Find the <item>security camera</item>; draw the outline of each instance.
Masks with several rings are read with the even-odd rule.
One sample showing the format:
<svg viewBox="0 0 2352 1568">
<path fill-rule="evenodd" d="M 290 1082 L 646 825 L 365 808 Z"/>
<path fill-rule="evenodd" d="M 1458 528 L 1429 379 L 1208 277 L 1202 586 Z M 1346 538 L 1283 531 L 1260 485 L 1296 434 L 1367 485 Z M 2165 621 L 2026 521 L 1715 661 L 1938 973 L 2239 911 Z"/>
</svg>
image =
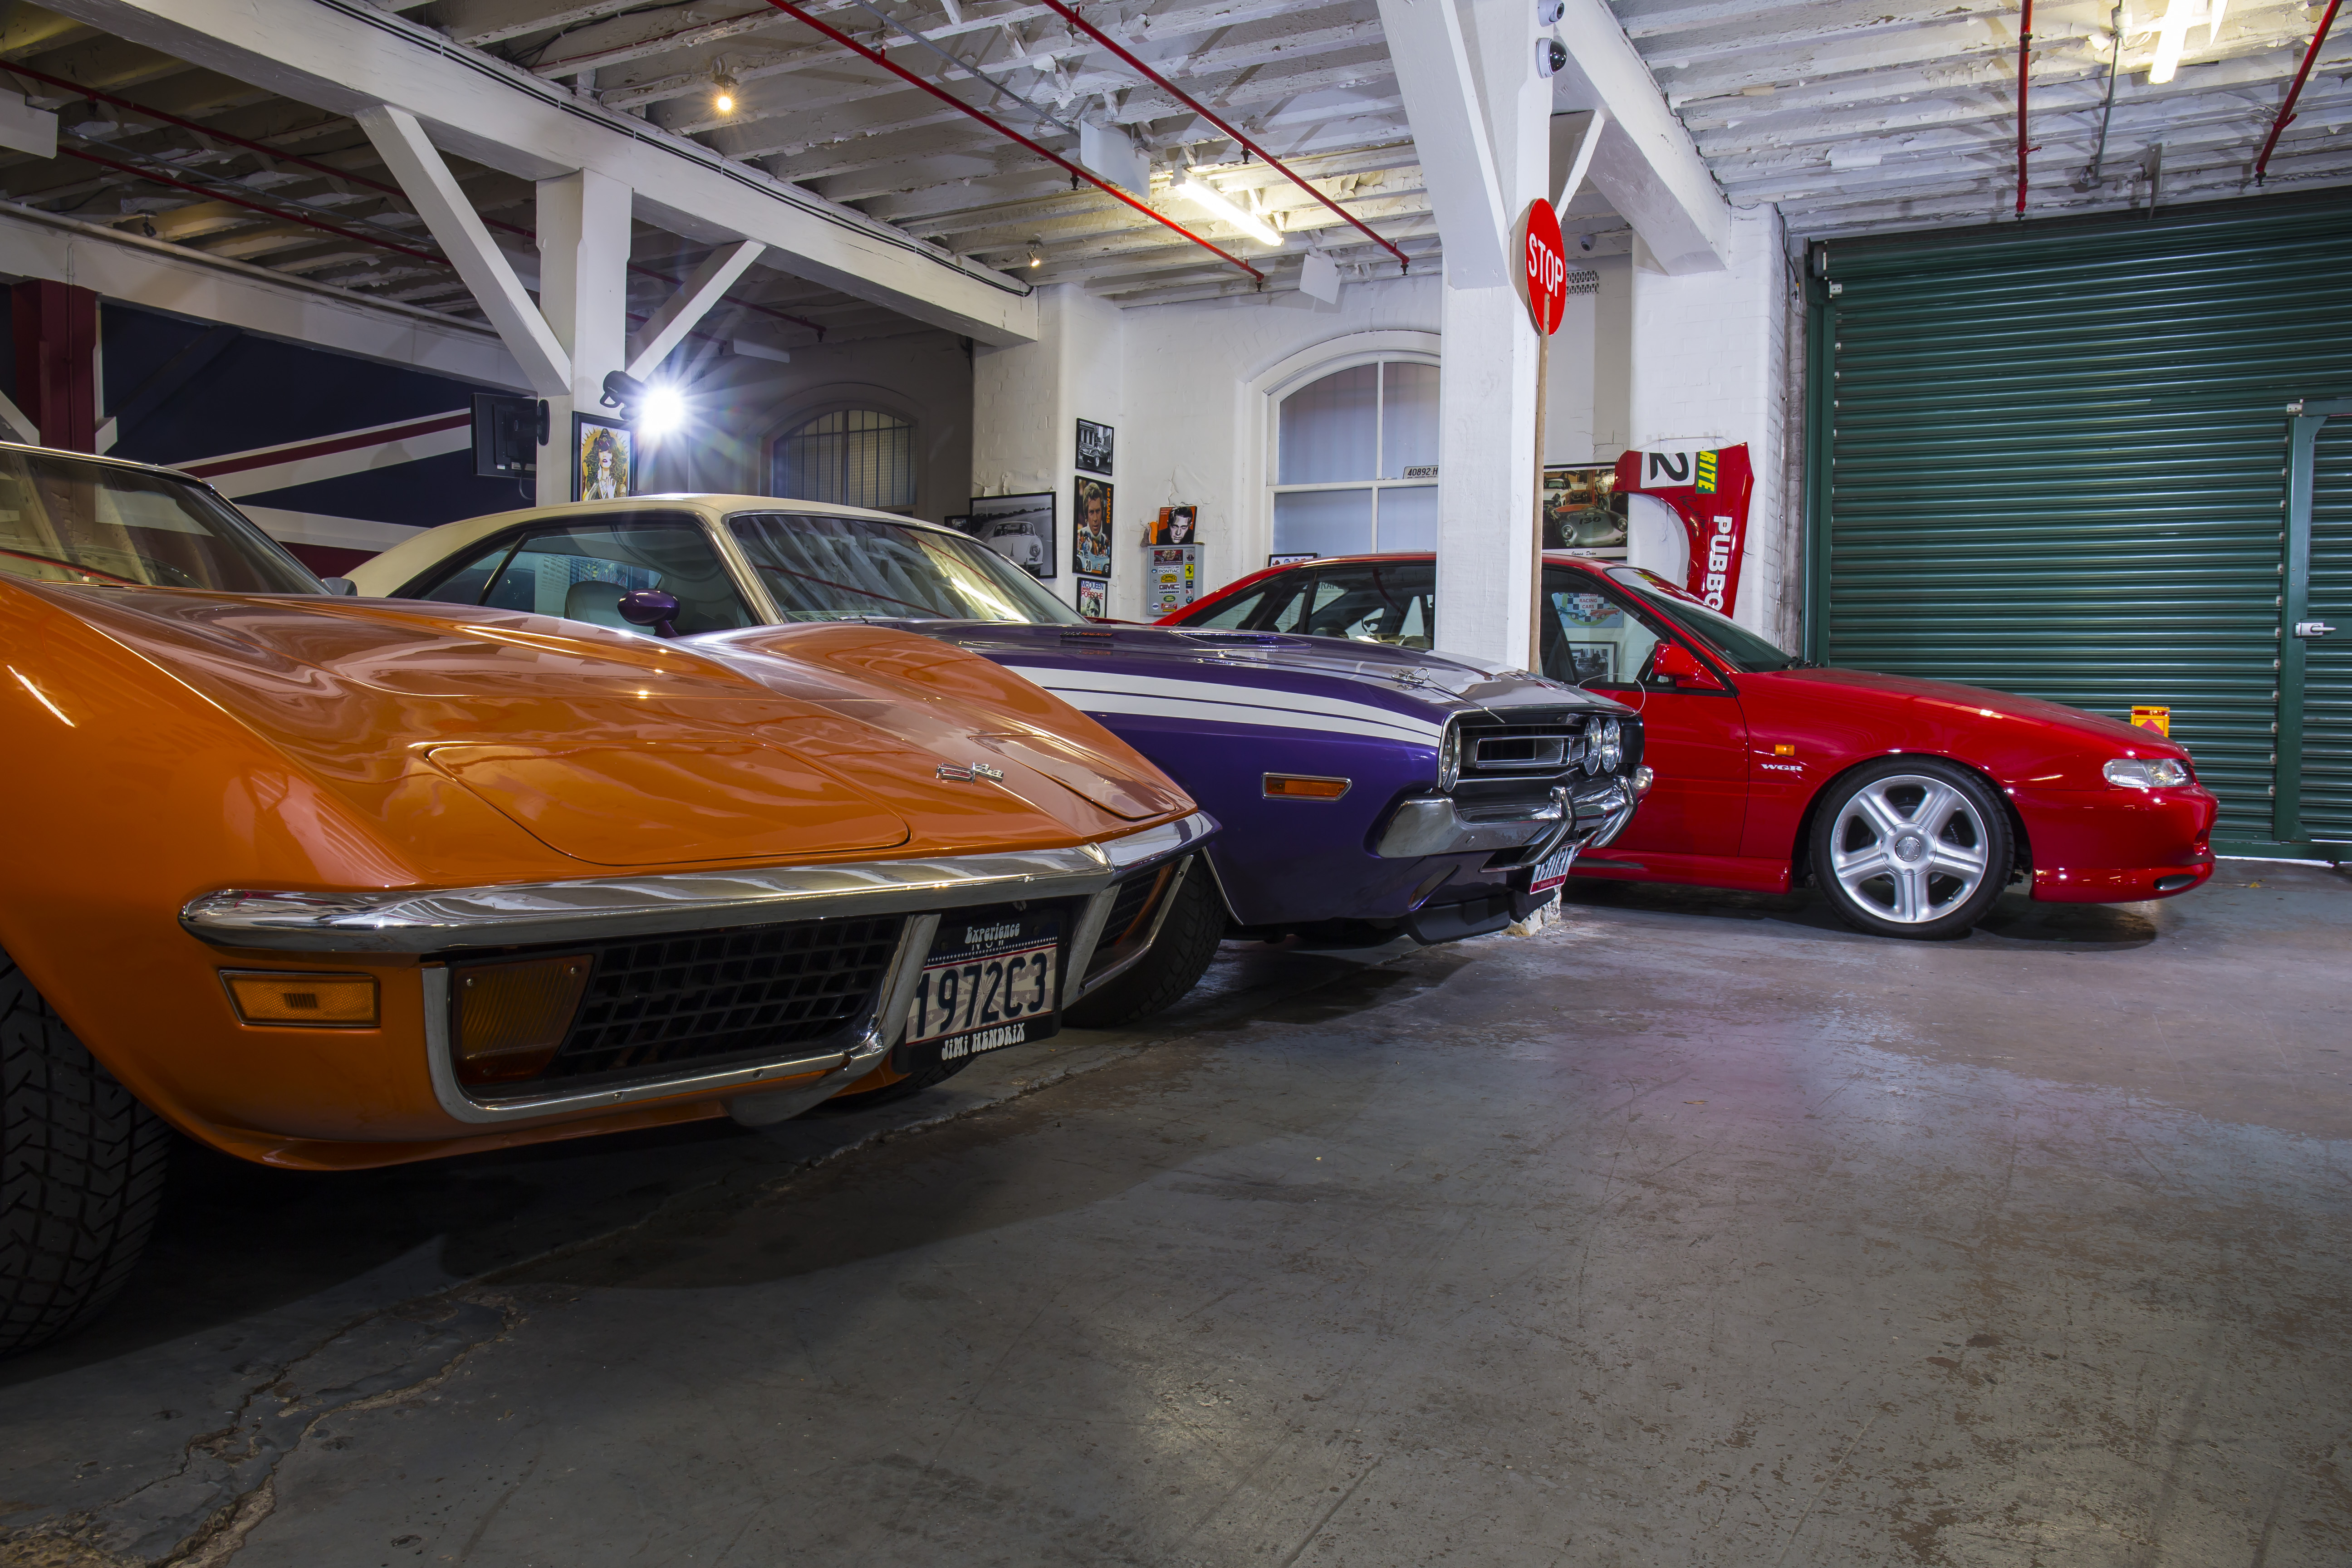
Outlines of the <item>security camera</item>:
<svg viewBox="0 0 2352 1568">
<path fill-rule="evenodd" d="M 1565 14 L 1565 0 L 1538 0 L 1537 11 L 1539 26 L 1546 27 L 1556 26 Z"/>
<path fill-rule="evenodd" d="M 1547 37 L 1537 41 L 1537 61 L 1539 76 L 1549 79 L 1564 67 L 1568 60 L 1568 51 L 1559 39 Z"/>
</svg>

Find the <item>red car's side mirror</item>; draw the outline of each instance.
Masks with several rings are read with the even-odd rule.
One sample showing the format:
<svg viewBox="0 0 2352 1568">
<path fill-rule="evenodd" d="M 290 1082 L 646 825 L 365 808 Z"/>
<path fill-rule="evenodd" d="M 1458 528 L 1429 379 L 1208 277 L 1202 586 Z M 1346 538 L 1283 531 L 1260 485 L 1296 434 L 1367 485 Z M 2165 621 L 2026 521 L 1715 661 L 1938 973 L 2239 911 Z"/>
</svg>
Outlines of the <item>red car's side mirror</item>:
<svg viewBox="0 0 2352 1568">
<path fill-rule="evenodd" d="M 1679 643 L 1666 642 L 1660 646 L 1654 658 L 1653 668 L 1655 675 L 1672 679 L 1677 688 L 1721 690 L 1722 684 L 1713 672 L 1689 649 Z"/>
</svg>

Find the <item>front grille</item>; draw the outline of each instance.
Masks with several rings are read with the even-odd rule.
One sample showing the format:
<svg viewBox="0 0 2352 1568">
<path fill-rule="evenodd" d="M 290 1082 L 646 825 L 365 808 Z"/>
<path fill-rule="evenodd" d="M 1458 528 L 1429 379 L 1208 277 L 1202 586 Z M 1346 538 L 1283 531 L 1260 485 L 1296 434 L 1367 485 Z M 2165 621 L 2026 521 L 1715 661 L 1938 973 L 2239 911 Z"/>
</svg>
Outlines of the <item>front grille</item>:
<svg viewBox="0 0 2352 1568">
<path fill-rule="evenodd" d="M 1158 895 L 1171 878 L 1172 867 L 1161 866 L 1134 874 L 1118 885 L 1087 971 L 1088 979 L 1133 954 L 1148 932 Z"/>
<path fill-rule="evenodd" d="M 1581 713 L 1534 716 L 1518 722 L 1498 722 L 1477 715 L 1461 721 L 1462 780 L 1495 779 L 1521 780 L 1532 773 L 1559 774 L 1574 766 L 1581 758 L 1581 736 L 1586 719 Z"/>
<path fill-rule="evenodd" d="M 536 1090 L 553 1079 L 646 1075 L 667 1066 L 751 1052 L 771 1053 L 823 1039 L 861 1021 L 870 1012 L 899 942 L 905 917 L 892 916 L 740 928 L 608 942 L 580 949 L 594 960 L 592 978 L 571 1029 L 543 1074 L 517 1090 Z"/>
</svg>

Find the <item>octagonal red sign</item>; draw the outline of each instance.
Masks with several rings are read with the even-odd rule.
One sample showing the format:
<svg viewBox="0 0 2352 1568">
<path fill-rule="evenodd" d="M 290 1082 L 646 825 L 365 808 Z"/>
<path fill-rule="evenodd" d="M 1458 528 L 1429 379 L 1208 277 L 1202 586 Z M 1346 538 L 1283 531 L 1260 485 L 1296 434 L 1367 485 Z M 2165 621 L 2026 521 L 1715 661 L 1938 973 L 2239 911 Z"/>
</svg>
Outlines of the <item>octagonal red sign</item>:
<svg viewBox="0 0 2352 1568">
<path fill-rule="evenodd" d="M 1568 269 L 1562 236 L 1552 205 L 1540 196 L 1530 204 L 1522 225 L 1527 296 L 1534 323 L 1540 333 L 1548 336 L 1555 332 L 1562 321 L 1567 295 L 1566 277 Z"/>
</svg>

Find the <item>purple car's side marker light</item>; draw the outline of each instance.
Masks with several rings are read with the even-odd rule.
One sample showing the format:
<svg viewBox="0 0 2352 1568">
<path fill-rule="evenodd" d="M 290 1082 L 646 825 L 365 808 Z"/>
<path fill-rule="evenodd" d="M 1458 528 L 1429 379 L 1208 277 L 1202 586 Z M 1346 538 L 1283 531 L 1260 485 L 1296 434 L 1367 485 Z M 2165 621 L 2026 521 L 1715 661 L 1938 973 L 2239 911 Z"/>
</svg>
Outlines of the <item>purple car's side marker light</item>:
<svg viewBox="0 0 2352 1568">
<path fill-rule="evenodd" d="M 674 623 L 679 605 L 677 595 L 656 588 L 626 591 L 618 600 L 617 610 L 622 618 L 632 625 L 653 629 L 658 637 L 669 638 L 677 637 Z"/>
</svg>

